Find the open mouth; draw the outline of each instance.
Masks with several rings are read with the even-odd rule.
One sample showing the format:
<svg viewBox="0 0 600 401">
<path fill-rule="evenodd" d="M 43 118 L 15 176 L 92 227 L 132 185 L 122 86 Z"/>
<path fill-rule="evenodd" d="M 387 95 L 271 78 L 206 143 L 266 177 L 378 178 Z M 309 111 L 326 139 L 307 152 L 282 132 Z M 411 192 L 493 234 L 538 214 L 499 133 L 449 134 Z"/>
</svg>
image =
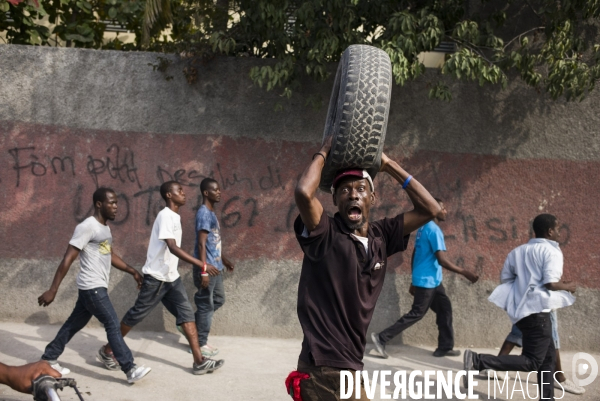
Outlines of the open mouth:
<svg viewBox="0 0 600 401">
<path fill-rule="evenodd" d="M 362 212 L 360 208 L 356 206 L 354 206 L 348 209 L 348 216 L 349 220 L 354 221 L 360 221 L 362 217 Z"/>
</svg>

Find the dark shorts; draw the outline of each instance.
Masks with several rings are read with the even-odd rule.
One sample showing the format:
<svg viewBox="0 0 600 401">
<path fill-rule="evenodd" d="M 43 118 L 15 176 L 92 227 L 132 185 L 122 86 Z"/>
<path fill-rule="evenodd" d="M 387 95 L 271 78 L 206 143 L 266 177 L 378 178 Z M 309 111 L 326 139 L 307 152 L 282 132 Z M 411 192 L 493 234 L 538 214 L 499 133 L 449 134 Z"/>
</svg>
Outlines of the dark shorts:
<svg viewBox="0 0 600 401">
<path fill-rule="evenodd" d="M 176 317 L 176 324 L 181 325 L 182 323 L 195 321 L 194 313 L 181 278 L 176 279 L 174 282 L 164 282 L 156 279 L 149 275 L 144 275 L 144 280 L 136 301 L 133 307 L 128 310 L 121 322 L 126 325 L 132 327 L 140 322 L 161 302 L 170 313 Z"/>
</svg>

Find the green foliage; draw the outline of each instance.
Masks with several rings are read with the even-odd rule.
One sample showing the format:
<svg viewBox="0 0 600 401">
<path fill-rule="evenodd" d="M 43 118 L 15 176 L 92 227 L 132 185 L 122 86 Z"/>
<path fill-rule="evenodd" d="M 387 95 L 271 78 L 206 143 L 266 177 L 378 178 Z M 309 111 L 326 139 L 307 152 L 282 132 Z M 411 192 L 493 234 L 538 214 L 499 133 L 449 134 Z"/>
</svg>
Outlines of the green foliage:
<svg viewBox="0 0 600 401">
<path fill-rule="evenodd" d="M 250 75 L 254 82 L 267 90 L 279 89 L 284 96 L 289 97 L 303 75 L 322 82 L 332 71 L 327 64 L 338 61 L 343 50 L 351 44 L 367 44 L 382 48 L 389 54 L 396 83 L 402 85 L 423 75 L 426 69 L 418 57 L 419 53 L 432 51 L 443 42 L 453 44 L 457 51 L 447 54 L 441 72 L 445 77 L 442 82 L 429 83 L 429 97 L 450 101 L 449 80 L 470 80 L 482 85 L 507 86 L 510 77 L 519 77 L 532 87 L 546 90 L 553 99 L 581 100 L 591 91 L 600 75 L 598 37 L 597 25 L 600 14 L 600 1 L 566 0 L 484 1 L 479 5 L 461 0 L 427 0 L 423 1 L 381 0 L 376 2 L 367 0 L 239 0 L 231 2 L 230 13 L 240 16 L 225 29 L 210 32 L 210 50 L 229 55 L 276 59 L 272 65 L 252 68 Z M 468 4 L 475 8 L 468 10 L 464 7 Z"/>
<path fill-rule="evenodd" d="M 429 91 L 429 98 L 434 99 L 438 99 L 446 101 L 448 101 L 452 100 L 452 96 L 449 87 L 445 84 L 441 82 L 437 82 Z"/>
<path fill-rule="evenodd" d="M 24 1 L 14 5 L 5 0 L 0 0 L 0 32 L 4 32 L 8 43 L 20 44 L 43 45 L 47 44 L 50 33 L 49 29 L 36 23 L 37 20 L 46 16 L 47 14 L 42 5 L 38 9 L 33 2 Z"/>
<path fill-rule="evenodd" d="M 184 72 L 188 82 L 194 82 L 197 76 L 196 65 L 210 60 L 215 54 L 272 59 L 271 63 L 249 70 L 250 76 L 255 83 L 269 91 L 274 89 L 287 99 L 298 89 L 302 78 L 307 76 L 318 81 L 326 80 L 332 72 L 331 63 L 337 62 L 345 48 L 352 44 L 367 44 L 384 49 L 390 55 L 395 83 L 402 85 L 424 76 L 426 69 L 418 55 L 433 51 L 441 45 L 455 47 L 445 57 L 437 82 L 427 82 L 430 98 L 451 100 L 451 81 L 460 80 L 474 81 L 481 85 L 507 86 L 510 79 L 519 79 L 534 88 L 547 91 L 553 99 L 581 100 L 593 89 L 600 76 L 600 53 L 599 34 L 600 0 L 482 0 L 481 3 L 461 0 L 108 0 L 43 0 L 39 8 L 25 1 L 15 6 L 4 0 L 0 0 L 0 27 L 10 43 L 49 44 L 53 34 L 71 46 L 122 49 L 144 49 L 178 54 L 187 61 Z M 127 45 L 117 39 L 107 43 L 103 39 L 106 19 L 119 24 L 136 34 L 136 43 Z M 37 22 L 46 15 L 55 26 L 52 32 Z M 168 36 L 163 35 L 165 28 L 169 28 Z"/>
<path fill-rule="evenodd" d="M 132 50 L 141 48 L 140 43 L 132 44 L 125 44 L 117 38 L 110 41 L 103 39 L 107 23 L 118 25 L 136 34 L 136 38 L 141 38 L 141 32 L 145 0 L 40 0 L 38 8 L 31 0 L 21 2 L 16 6 L 4 0 L 0 0 L 0 32 L 5 32 L 7 43 L 41 45 L 56 45 L 60 41 L 70 47 L 76 47 Z"/>
<path fill-rule="evenodd" d="M 161 72 L 165 76 L 165 80 L 169 81 L 173 79 L 173 76 L 167 74 L 167 71 L 172 62 L 173 61 L 168 58 L 159 56 L 157 59 L 158 60 L 157 64 L 148 63 L 148 65 L 152 67 L 153 71 L 157 71 Z"/>
<path fill-rule="evenodd" d="M 123 26 L 135 32 L 140 32 L 141 17 L 145 4 L 140 0 L 90 0 L 43 0 L 48 10 L 49 22 L 56 25 L 52 33 L 70 46 L 93 48 L 122 48 L 121 43 L 104 44 L 104 34 L 106 26 L 102 21 L 109 21 L 114 24 Z"/>
</svg>

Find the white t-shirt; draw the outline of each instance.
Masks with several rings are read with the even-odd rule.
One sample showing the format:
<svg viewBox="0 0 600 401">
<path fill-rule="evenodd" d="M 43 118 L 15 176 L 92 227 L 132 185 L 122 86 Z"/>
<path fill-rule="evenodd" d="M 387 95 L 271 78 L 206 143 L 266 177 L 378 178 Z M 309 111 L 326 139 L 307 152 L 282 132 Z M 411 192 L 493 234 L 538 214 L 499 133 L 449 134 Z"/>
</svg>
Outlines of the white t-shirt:
<svg viewBox="0 0 600 401">
<path fill-rule="evenodd" d="M 353 234 L 351 234 L 351 235 L 362 243 L 364 247 L 366 254 L 368 255 L 369 252 L 368 247 L 368 239 L 369 238 L 360 236 Z"/>
<path fill-rule="evenodd" d="M 107 289 L 108 285 L 111 265 L 112 243 L 112 235 L 109 227 L 98 222 L 94 216 L 90 216 L 77 226 L 71 239 L 69 244 L 80 250 L 80 270 L 76 279 L 76 284 L 78 289 L 85 290 L 102 287 Z"/>
<path fill-rule="evenodd" d="M 177 269 L 179 258 L 172 254 L 167 246 L 166 239 L 174 239 L 178 247 L 181 247 L 182 231 L 180 220 L 180 215 L 174 212 L 166 206 L 157 216 L 153 226 L 149 243 L 146 262 L 142 270 L 143 274 L 148 274 L 158 280 L 166 282 L 172 282 L 180 277 Z"/>
<path fill-rule="evenodd" d="M 546 288 L 544 284 L 560 282 L 563 271 L 563 256 L 558 243 L 551 240 L 540 238 L 533 238 L 528 243 L 518 247 L 509 253 L 501 273 L 501 285 L 497 287 L 488 299 L 506 311 L 513 324 L 531 314 L 549 311 L 571 305 L 575 302 L 574 296 L 566 291 L 551 291 Z"/>
</svg>

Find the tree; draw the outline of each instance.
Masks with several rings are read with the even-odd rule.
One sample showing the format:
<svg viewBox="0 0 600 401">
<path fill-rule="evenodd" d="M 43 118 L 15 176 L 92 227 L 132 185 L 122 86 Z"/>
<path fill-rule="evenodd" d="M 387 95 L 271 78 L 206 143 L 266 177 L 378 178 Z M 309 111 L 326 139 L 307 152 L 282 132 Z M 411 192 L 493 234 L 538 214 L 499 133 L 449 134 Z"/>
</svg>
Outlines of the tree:
<svg viewBox="0 0 600 401">
<path fill-rule="evenodd" d="M 423 1 L 386 0 L 232 0 L 228 2 L 229 20 L 227 28 L 216 22 L 218 14 L 217 3 L 223 8 L 223 1 L 190 0 L 179 5 L 200 18 L 190 21 L 197 29 L 185 28 L 194 35 L 174 37 L 173 48 L 189 57 L 199 53 L 205 56 L 208 50 L 233 56 L 245 56 L 276 59 L 275 64 L 252 68 L 250 75 L 254 82 L 268 90 L 279 88 L 284 96 L 290 96 L 304 74 L 321 81 L 329 76 L 328 64 L 338 61 L 343 50 L 351 44 L 368 44 L 384 49 L 391 58 L 395 81 L 402 85 L 424 74 L 425 68 L 417 57 L 420 53 L 432 51 L 442 43 L 452 44 L 456 51 L 448 54 L 441 71 L 444 76 L 430 86 L 429 97 L 450 100 L 451 96 L 447 78 L 476 81 L 481 85 L 491 84 L 505 87 L 510 77 L 517 77 L 538 90 L 545 89 L 553 99 L 581 100 L 593 89 L 600 75 L 598 35 L 599 0 L 544 0 L 502 1 L 427 0 Z"/>
<path fill-rule="evenodd" d="M 36 3 L 20 0 L 0 0 L 0 32 L 4 32 L 8 43 L 21 44 L 31 44 L 36 45 L 47 44 L 50 33 L 47 27 L 36 24 L 36 20 L 42 18 L 46 15 L 45 10 Z"/>
<path fill-rule="evenodd" d="M 0 32 L 5 32 L 7 42 L 17 44 L 46 45 L 56 45 L 63 43 L 68 47 L 76 47 L 133 50 L 142 48 L 141 43 L 129 44 L 124 44 L 117 38 L 105 41 L 104 34 L 109 23 L 119 26 L 134 33 L 141 40 L 143 14 L 146 2 L 142 0 L 42 0 L 0 0 Z M 160 33 L 152 31 L 152 38 L 154 42 L 158 40 Z M 43 23 L 42 18 L 46 18 L 50 25 Z"/>
<path fill-rule="evenodd" d="M 48 14 L 51 23 L 56 24 L 53 33 L 69 45 L 98 48 L 141 49 L 176 53 L 189 60 L 184 72 L 190 83 L 196 79 L 195 63 L 209 59 L 216 54 L 274 59 L 274 63 L 252 68 L 249 72 L 254 82 L 268 90 L 279 90 L 285 97 L 290 97 L 304 75 L 320 81 L 327 79 L 331 72 L 329 65 L 338 61 L 345 48 L 352 44 L 367 44 L 384 49 L 390 55 L 395 81 L 402 85 L 423 75 L 426 67 L 418 59 L 419 53 L 432 51 L 442 44 L 449 45 L 454 51 L 447 54 L 439 79 L 429 85 L 429 97 L 451 100 L 450 81 L 455 80 L 473 80 L 482 85 L 497 85 L 505 87 L 510 79 L 518 78 L 537 90 L 546 90 L 553 99 L 581 100 L 593 89 L 600 75 L 600 51 L 598 25 L 600 14 L 600 0 L 265 0 L 41 0 L 39 8 L 23 0 L 0 0 L 0 32 L 5 32 L 9 43 L 49 44 L 50 31 L 35 21 Z M 107 43 L 103 39 L 106 20 L 114 21 L 136 34 L 135 45 L 124 45 L 117 40 Z M 169 28 L 169 40 L 161 40 L 165 28 Z M 164 70 L 168 59 L 163 58 L 157 69 Z"/>
</svg>

